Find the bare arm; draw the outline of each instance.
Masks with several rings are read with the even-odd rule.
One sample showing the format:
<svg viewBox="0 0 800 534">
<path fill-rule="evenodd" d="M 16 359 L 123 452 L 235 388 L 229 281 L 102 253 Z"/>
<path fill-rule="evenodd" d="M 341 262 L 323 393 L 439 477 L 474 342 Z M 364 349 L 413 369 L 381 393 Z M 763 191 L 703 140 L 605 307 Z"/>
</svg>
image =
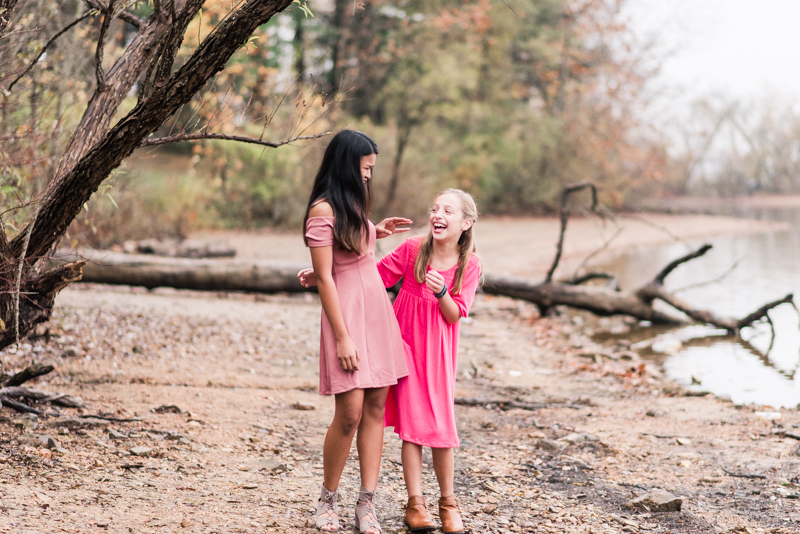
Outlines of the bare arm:
<svg viewBox="0 0 800 534">
<path fill-rule="evenodd" d="M 439 304 L 440 310 L 446 321 L 450 324 L 456 323 L 460 318 L 460 312 L 458 306 L 453 299 L 447 290 L 442 297 L 437 299 Z M 434 294 L 438 294 L 444 288 L 445 284 L 443 276 L 436 271 L 431 270 L 427 273 L 425 282 L 427 286 Z"/>
<path fill-rule="evenodd" d="M 344 319 L 335 282 L 332 275 L 333 253 L 333 246 L 310 247 L 313 270 L 316 276 L 316 283 L 324 312 L 332 328 L 335 337 L 337 358 L 340 365 L 345 371 L 357 370 L 359 357 L 356 345 L 349 336 Z M 330 206 L 324 202 L 312 208 L 310 216 L 329 216 Z"/>
</svg>

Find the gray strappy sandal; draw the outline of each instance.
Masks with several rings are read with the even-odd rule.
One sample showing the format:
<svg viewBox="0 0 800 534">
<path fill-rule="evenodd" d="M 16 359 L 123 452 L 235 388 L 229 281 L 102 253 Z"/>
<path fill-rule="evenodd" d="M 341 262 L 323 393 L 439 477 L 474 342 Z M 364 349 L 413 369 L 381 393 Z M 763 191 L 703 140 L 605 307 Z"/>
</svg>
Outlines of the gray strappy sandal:
<svg viewBox="0 0 800 534">
<path fill-rule="evenodd" d="M 376 529 L 381 533 L 383 532 L 374 506 L 374 491 L 369 491 L 362 486 L 360 489 L 358 500 L 355 507 L 355 529 L 360 533 L 365 533 L 370 529 Z"/>
<path fill-rule="evenodd" d="M 322 484 L 321 489 L 321 495 L 316 505 L 315 519 L 317 529 L 326 532 L 339 532 L 340 526 L 338 511 L 338 490 L 333 492 L 329 491 Z M 331 525 L 327 528 L 322 528 L 329 525 Z"/>
</svg>

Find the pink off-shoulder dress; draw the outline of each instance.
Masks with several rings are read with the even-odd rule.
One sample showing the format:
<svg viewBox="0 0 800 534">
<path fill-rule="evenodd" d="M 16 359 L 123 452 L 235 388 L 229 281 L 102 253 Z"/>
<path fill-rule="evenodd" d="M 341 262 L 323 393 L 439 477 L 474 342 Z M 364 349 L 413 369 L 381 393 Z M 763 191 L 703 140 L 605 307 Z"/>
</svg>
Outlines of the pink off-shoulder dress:
<svg viewBox="0 0 800 534">
<path fill-rule="evenodd" d="M 409 238 L 377 264 L 384 286 L 391 287 L 402 278 L 403 282 L 394 304 L 403 339 L 411 348 L 409 375 L 390 388 L 385 411 L 385 426 L 392 426 L 401 439 L 415 444 L 437 448 L 459 447 L 454 411 L 454 397 L 459 329 L 459 322 L 449 325 L 442 315 L 437 299 L 429 288 L 415 279 L 414 268 L 422 238 Z M 450 294 L 458 306 L 461 317 L 467 317 L 480 281 L 480 261 L 472 255 L 466 269 L 460 294 Z M 441 273 L 448 287 L 452 289 L 456 265 Z"/>
<path fill-rule="evenodd" d="M 334 244 L 333 231 L 334 217 L 312 217 L 307 220 L 306 233 L 309 247 L 333 247 L 332 273 L 348 333 L 358 349 L 359 359 L 359 369 L 355 371 L 344 371 L 337 361 L 335 336 L 324 310 L 322 310 L 320 344 L 320 394 L 327 395 L 342 393 L 355 389 L 379 388 L 396 384 L 398 379 L 408 374 L 406 350 L 392 306 L 376 267 L 374 256 L 376 233 L 374 225 L 370 222 L 367 240 L 367 253 L 360 255 L 344 251 Z"/>
</svg>

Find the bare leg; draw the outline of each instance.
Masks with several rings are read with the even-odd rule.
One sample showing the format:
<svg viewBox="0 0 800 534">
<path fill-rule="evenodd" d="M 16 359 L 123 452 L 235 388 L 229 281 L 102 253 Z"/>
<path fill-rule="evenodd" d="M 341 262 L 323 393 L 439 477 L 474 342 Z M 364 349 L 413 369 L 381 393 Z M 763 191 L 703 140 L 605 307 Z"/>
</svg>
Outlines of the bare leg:
<svg viewBox="0 0 800 534">
<path fill-rule="evenodd" d="M 432 448 L 433 465 L 434 469 L 440 489 L 440 493 L 442 497 L 451 497 L 454 493 L 454 457 L 452 448 Z"/>
<path fill-rule="evenodd" d="M 364 390 L 358 389 L 335 395 L 335 411 L 334 418 L 326 434 L 323 450 L 323 464 L 324 476 L 323 485 L 330 491 L 336 491 L 339 485 L 344 466 L 349 455 L 354 435 L 359 426 L 362 416 L 362 407 L 364 403 Z"/>
<path fill-rule="evenodd" d="M 369 491 L 374 491 L 377 485 L 382 453 L 384 432 L 384 413 L 386 400 L 388 392 L 388 387 L 363 390 L 363 409 L 360 423 L 358 427 L 357 444 L 361 476 L 361 485 Z"/>
<path fill-rule="evenodd" d="M 401 454 L 404 478 L 409 497 L 422 495 L 421 481 L 422 473 L 422 446 L 410 442 L 403 441 Z"/>
</svg>

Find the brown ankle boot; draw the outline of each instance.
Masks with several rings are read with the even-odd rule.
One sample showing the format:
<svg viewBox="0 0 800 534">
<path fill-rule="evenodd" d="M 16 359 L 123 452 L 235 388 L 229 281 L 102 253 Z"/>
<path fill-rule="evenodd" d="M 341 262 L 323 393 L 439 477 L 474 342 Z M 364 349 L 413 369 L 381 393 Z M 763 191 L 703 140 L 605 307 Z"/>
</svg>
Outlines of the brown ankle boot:
<svg viewBox="0 0 800 534">
<path fill-rule="evenodd" d="M 456 499 L 452 496 L 448 497 L 443 497 L 439 499 L 439 513 L 442 524 L 442 528 L 445 534 L 464 534 L 464 526 L 461 518 Z"/>
<path fill-rule="evenodd" d="M 421 533 L 434 531 L 436 527 L 435 523 L 431 520 L 426 509 L 423 496 L 410 496 L 407 504 L 404 519 L 405 524 L 411 533 Z"/>
</svg>

